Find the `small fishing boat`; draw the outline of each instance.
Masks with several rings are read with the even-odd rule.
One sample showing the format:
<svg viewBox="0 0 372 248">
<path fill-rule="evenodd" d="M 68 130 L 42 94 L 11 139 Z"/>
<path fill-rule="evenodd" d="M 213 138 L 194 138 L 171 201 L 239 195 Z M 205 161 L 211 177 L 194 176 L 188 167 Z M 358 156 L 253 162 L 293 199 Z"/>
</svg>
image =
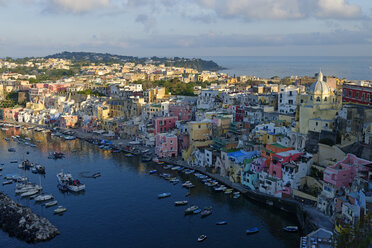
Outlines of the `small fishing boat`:
<svg viewBox="0 0 372 248">
<path fill-rule="evenodd" d="M 53 195 L 52 195 L 42 194 L 44 195 L 39 195 L 39 196 L 35 198 L 35 201 L 39 202 L 42 201 L 46 201 L 50 200 L 54 198 Z"/>
<path fill-rule="evenodd" d="M 150 162 L 151 161 L 151 157 L 144 157 L 140 160 L 143 162 Z"/>
<path fill-rule="evenodd" d="M 197 240 L 199 241 L 197 242 L 202 242 L 208 237 L 205 235 L 200 235 Z"/>
<path fill-rule="evenodd" d="M 188 208 L 184 211 L 186 215 L 187 214 L 190 214 L 194 212 L 195 210 L 199 209 L 199 207 L 195 205 L 192 206 Z"/>
<path fill-rule="evenodd" d="M 201 209 L 197 209 L 193 211 L 193 214 L 199 214 L 201 211 Z"/>
<path fill-rule="evenodd" d="M 126 156 L 124 157 L 133 157 L 134 155 L 130 153 L 128 153 L 124 155 Z"/>
<path fill-rule="evenodd" d="M 101 173 L 99 172 L 97 172 L 93 174 L 92 177 L 95 178 L 102 176 L 101 175 Z"/>
<path fill-rule="evenodd" d="M 192 193 L 188 192 L 184 195 L 187 197 L 191 196 L 191 194 Z"/>
<path fill-rule="evenodd" d="M 10 163 L 18 163 L 18 161 L 17 160 L 14 160 L 10 161 Z"/>
<path fill-rule="evenodd" d="M 177 170 L 181 167 L 180 166 L 176 166 L 172 168 L 170 169 L 172 170 Z"/>
<path fill-rule="evenodd" d="M 217 224 L 215 225 L 226 225 L 227 223 L 227 221 L 220 221 L 215 223 Z"/>
<path fill-rule="evenodd" d="M 240 194 L 235 194 L 233 197 L 234 199 L 238 199 L 240 196 Z"/>
<path fill-rule="evenodd" d="M 79 192 L 85 190 L 85 184 L 81 183 L 78 179 L 74 179 L 71 174 L 67 173 L 64 173 L 63 169 L 61 172 L 57 174 L 57 176 L 59 184 L 64 185 L 66 186 L 68 190 L 75 192 Z"/>
<path fill-rule="evenodd" d="M 45 207 L 50 207 L 58 204 L 58 202 L 56 201 L 53 201 L 45 203 Z"/>
<path fill-rule="evenodd" d="M 6 180 L 8 181 L 4 181 L 2 184 L 2 185 L 6 185 L 14 183 L 13 182 L 13 180 Z"/>
<path fill-rule="evenodd" d="M 56 214 L 60 214 L 67 211 L 67 209 L 62 206 L 58 206 L 58 208 L 54 210 L 55 215 Z"/>
<path fill-rule="evenodd" d="M 212 211 L 210 210 L 203 210 L 201 213 L 201 217 L 204 218 L 202 217 L 206 217 L 212 214 Z"/>
<path fill-rule="evenodd" d="M 260 231 L 259 230 L 257 227 L 253 227 L 255 228 L 251 228 L 246 230 L 246 234 L 254 234 Z"/>
<path fill-rule="evenodd" d="M 168 197 L 172 196 L 171 195 L 171 193 L 167 192 L 168 193 L 164 193 L 158 194 L 158 198 L 160 199 Z"/>
<path fill-rule="evenodd" d="M 214 208 L 211 206 L 207 206 L 209 207 L 205 207 L 204 210 L 212 210 Z"/>
<path fill-rule="evenodd" d="M 170 165 L 165 165 L 167 166 L 162 167 L 167 170 L 168 169 L 172 168 L 172 166 Z"/>
<path fill-rule="evenodd" d="M 157 172 L 157 170 L 153 169 L 155 170 L 151 170 L 149 173 L 149 174 L 153 174 Z"/>
<path fill-rule="evenodd" d="M 41 165 L 38 164 L 36 165 L 35 166 L 32 170 L 31 169 L 32 173 L 38 174 L 36 173 L 41 174 L 45 174 L 45 167 Z"/>
<path fill-rule="evenodd" d="M 16 152 L 16 149 L 11 147 L 12 148 L 8 148 L 8 152 Z"/>
<path fill-rule="evenodd" d="M 286 227 L 285 227 L 282 229 L 288 232 L 297 232 L 298 230 L 298 226 L 288 226 Z"/>
<path fill-rule="evenodd" d="M 186 201 L 176 201 L 174 202 L 175 206 L 181 206 L 189 204 L 188 203 L 188 201 L 184 200 Z"/>
</svg>

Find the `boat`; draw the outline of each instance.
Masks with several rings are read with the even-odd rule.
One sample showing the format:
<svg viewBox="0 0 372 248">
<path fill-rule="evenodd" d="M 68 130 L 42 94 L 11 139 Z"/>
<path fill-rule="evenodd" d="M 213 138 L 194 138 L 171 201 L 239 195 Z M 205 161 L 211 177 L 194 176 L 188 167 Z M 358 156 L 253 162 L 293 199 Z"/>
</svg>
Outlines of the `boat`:
<svg viewBox="0 0 372 248">
<path fill-rule="evenodd" d="M 85 184 L 82 184 L 78 179 L 74 179 L 71 174 L 67 173 L 64 173 L 63 170 L 61 172 L 57 174 L 58 183 L 66 186 L 68 190 L 75 192 L 77 192 L 85 190 Z"/>
<path fill-rule="evenodd" d="M 181 167 L 179 166 L 174 166 L 176 167 L 172 167 L 171 170 L 177 170 Z"/>
<path fill-rule="evenodd" d="M 46 201 L 50 200 L 54 198 L 53 195 L 52 195 L 42 194 L 44 195 L 40 195 L 34 199 L 36 200 L 34 201 Z"/>
<path fill-rule="evenodd" d="M 208 237 L 205 235 L 200 235 L 197 240 L 199 241 L 197 242 L 202 242 Z"/>
<path fill-rule="evenodd" d="M 282 229 L 288 232 L 297 232 L 298 230 L 298 226 L 287 226 Z"/>
<path fill-rule="evenodd" d="M 27 185 L 23 186 L 25 187 L 17 188 L 15 191 L 16 194 L 21 194 L 31 190 L 36 190 L 41 191 L 42 189 L 42 187 L 38 185 L 29 184 Z"/>
<path fill-rule="evenodd" d="M 36 189 L 32 189 L 30 190 L 25 192 L 20 195 L 22 197 L 26 197 L 34 195 L 38 193 L 40 191 Z"/>
<path fill-rule="evenodd" d="M 189 204 L 188 203 L 188 201 L 184 200 L 186 201 L 176 201 L 174 202 L 175 206 L 181 206 Z"/>
<path fill-rule="evenodd" d="M 45 207 L 50 207 L 58 204 L 58 202 L 56 201 L 53 201 L 45 203 Z"/>
<path fill-rule="evenodd" d="M 187 214 L 190 214 L 194 212 L 195 210 L 199 209 L 199 207 L 195 205 L 192 206 L 188 208 L 184 211 L 186 215 Z"/>
<path fill-rule="evenodd" d="M 4 138 L 4 140 L 9 141 L 11 140 L 8 138 Z"/>
<path fill-rule="evenodd" d="M 8 148 L 8 152 L 16 152 L 16 149 L 11 147 L 12 148 Z"/>
<path fill-rule="evenodd" d="M 187 181 L 181 185 L 184 187 L 189 188 L 195 187 L 195 185 L 193 185 L 190 181 Z"/>
<path fill-rule="evenodd" d="M 259 230 L 257 227 L 253 227 L 255 228 L 251 228 L 246 230 L 246 234 L 254 234 L 260 231 Z"/>
<path fill-rule="evenodd" d="M 172 168 L 172 166 L 170 165 L 165 165 L 167 166 L 162 167 L 167 170 L 168 169 Z"/>
<path fill-rule="evenodd" d="M 58 208 L 54 210 L 55 215 L 56 214 L 60 214 L 67 211 L 67 209 L 62 206 L 58 206 Z"/>
<path fill-rule="evenodd" d="M 202 210 L 201 209 L 197 209 L 193 211 L 193 214 L 197 214 L 201 213 Z"/>
<path fill-rule="evenodd" d="M 184 195 L 187 197 L 191 196 L 191 194 L 192 193 L 188 192 Z"/>
<path fill-rule="evenodd" d="M 168 197 L 172 196 L 171 195 L 171 193 L 167 192 L 168 193 L 164 193 L 158 194 L 158 198 L 160 199 Z"/>
<path fill-rule="evenodd" d="M 201 213 L 201 217 L 204 218 L 202 217 L 206 217 L 212 214 L 212 211 L 210 210 L 203 210 Z"/>
<path fill-rule="evenodd" d="M 214 208 L 211 206 L 207 206 L 209 207 L 205 207 L 204 210 L 212 210 Z"/>
<path fill-rule="evenodd" d="M 93 174 L 92 177 L 95 178 L 102 176 L 101 175 L 101 173 L 99 172 L 97 172 Z"/>
<path fill-rule="evenodd" d="M 215 225 L 226 225 L 227 223 L 227 221 L 220 221 L 215 223 L 217 224 Z"/>
<path fill-rule="evenodd" d="M 3 169 L 3 167 L 0 167 L 0 171 L 4 170 Z"/>
<path fill-rule="evenodd" d="M 11 184 L 13 183 L 13 180 L 8 180 L 6 182 L 5 180 L 2 184 L 4 185 Z"/>
<path fill-rule="evenodd" d="M 77 138 L 74 136 L 65 136 L 64 139 L 67 140 L 74 140 Z"/>
<path fill-rule="evenodd" d="M 150 162 L 151 161 L 151 157 L 144 157 L 140 160 L 143 162 Z"/>
<path fill-rule="evenodd" d="M 18 161 L 17 160 L 14 160 L 10 161 L 10 163 L 18 163 Z"/>
<path fill-rule="evenodd" d="M 240 194 L 235 194 L 233 197 L 234 199 L 238 199 L 240 196 Z"/>
<path fill-rule="evenodd" d="M 36 165 L 32 170 L 31 169 L 32 173 L 39 174 L 45 174 L 45 167 L 41 165 L 37 164 L 39 165 Z"/>
<path fill-rule="evenodd" d="M 67 186 L 63 184 L 58 184 L 57 186 L 59 190 L 63 192 L 67 192 L 68 190 Z"/>
<path fill-rule="evenodd" d="M 50 153 L 48 158 L 57 159 L 62 159 L 64 157 L 64 153 L 60 152 L 52 152 L 54 153 Z"/>
<path fill-rule="evenodd" d="M 133 157 L 134 155 L 130 153 L 128 153 L 124 155 L 126 156 L 124 157 Z"/>
<path fill-rule="evenodd" d="M 149 174 L 153 174 L 157 172 L 157 170 L 153 169 L 155 170 L 151 170 L 149 173 Z"/>
</svg>

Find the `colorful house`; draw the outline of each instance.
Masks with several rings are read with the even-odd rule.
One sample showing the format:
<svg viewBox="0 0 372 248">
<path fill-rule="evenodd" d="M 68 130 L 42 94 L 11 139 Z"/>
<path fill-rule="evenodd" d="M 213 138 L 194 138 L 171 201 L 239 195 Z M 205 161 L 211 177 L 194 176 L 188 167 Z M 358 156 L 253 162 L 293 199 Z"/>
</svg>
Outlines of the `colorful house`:
<svg viewBox="0 0 372 248">
<path fill-rule="evenodd" d="M 172 116 L 168 117 L 159 117 L 155 119 L 154 120 L 154 133 L 156 134 L 166 132 L 176 127 L 176 121 L 178 121 L 178 117 L 176 116 Z"/>
<path fill-rule="evenodd" d="M 155 151 L 156 155 L 160 158 L 169 157 L 176 157 L 178 148 L 177 136 L 172 134 L 157 134 L 155 138 L 155 144 L 156 142 Z"/>
<path fill-rule="evenodd" d="M 177 116 L 179 121 L 188 121 L 192 120 L 193 114 L 192 109 L 187 104 L 186 106 L 182 105 L 172 105 L 170 106 L 169 107 L 169 115 L 172 116 Z"/>
</svg>

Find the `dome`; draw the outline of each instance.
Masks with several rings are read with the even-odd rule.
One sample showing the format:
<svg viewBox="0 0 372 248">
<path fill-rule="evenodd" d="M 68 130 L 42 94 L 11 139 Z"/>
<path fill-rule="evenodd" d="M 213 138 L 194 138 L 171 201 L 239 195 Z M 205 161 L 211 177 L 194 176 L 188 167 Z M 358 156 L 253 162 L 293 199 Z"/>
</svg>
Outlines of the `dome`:
<svg viewBox="0 0 372 248">
<path fill-rule="evenodd" d="M 321 71 L 320 71 L 318 75 L 318 77 L 317 81 L 313 83 L 310 87 L 310 93 L 316 95 L 329 95 L 331 92 L 331 90 L 329 86 L 326 82 L 323 81 L 323 75 Z"/>
</svg>

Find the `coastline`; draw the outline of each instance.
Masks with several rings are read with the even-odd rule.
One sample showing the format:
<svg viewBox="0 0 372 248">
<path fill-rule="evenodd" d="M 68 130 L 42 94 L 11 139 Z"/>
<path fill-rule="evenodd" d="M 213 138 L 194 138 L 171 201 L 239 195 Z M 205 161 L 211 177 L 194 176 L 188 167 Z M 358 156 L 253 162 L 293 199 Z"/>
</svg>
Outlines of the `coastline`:
<svg viewBox="0 0 372 248">
<path fill-rule="evenodd" d="M 240 184 L 231 182 L 230 180 L 219 175 L 208 172 L 205 167 L 197 167 L 188 165 L 186 162 L 178 160 L 159 159 L 159 161 L 174 165 L 182 166 L 199 172 L 205 174 L 221 183 L 238 191 L 248 199 L 264 206 L 283 211 L 295 215 L 303 233 L 307 234 L 319 228 L 325 228 L 332 231 L 334 228 L 334 223 L 329 217 L 320 212 L 315 208 L 293 199 L 279 198 L 266 194 L 248 189 Z M 140 145 L 136 145 L 138 149 L 133 149 L 127 149 L 133 146 L 128 142 L 132 141 L 125 139 L 113 139 L 112 142 L 112 147 L 126 153 L 130 153 L 138 156 L 142 155 L 139 149 L 150 148 Z M 90 143 L 94 140 L 98 140 L 107 139 L 107 137 L 102 137 L 102 135 L 91 133 L 87 133 L 77 129 L 66 129 L 60 128 L 60 130 L 69 131 L 75 131 L 74 136 L 78 139 L 86 141 Z M 48 126 L 39 124 L 3 121 L 2 123 L 6 123 L 20 125 L 20 124 L 24 127 L 37 127 L 50 129 Z M 154 149 L 150 147 L 152 155 L 154 153 Z"/>
</svg>

